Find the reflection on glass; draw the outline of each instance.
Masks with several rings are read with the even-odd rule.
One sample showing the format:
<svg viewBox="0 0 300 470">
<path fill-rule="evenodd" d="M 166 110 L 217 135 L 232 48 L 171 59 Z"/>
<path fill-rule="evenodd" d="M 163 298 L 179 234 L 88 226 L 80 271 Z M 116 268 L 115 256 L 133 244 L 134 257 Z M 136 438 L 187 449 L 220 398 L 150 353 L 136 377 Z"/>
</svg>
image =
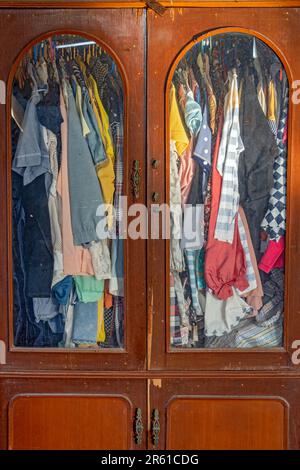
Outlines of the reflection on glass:
<svg viewBox="0 0 300 470">
<path fill-rule="evenodd" d="M 108 348 L 123 348 L 124 286 L 123 261 L 123 240 L 118 238 L 119 224 L 118 215 L 119 203 L 123 190 L 123 88 L 116 64 L 106 51 L 92 41 L 73 35 L 56 35 L 36 44 L 22 57 L 14 78 L 11 103 L 13 228 L 12 232 L 14 297 L 14 345 L 25 347 Z M 100 217 L 97 208 L 104 208 L 102 221 L 107 228 L 105 237 L 98 232 Z M 117 237 L 109 236 L 115 232 Z"/>
<path fill-rule="evenodd" d="M 266 44 L 250 35 L 235 33 L 227 33 L 214 36 L 196 43 L 185 55 L 174 72 L 170 89 L 170 195 L 171 217 L 170 262 L 170 330 L 171 346 L 183 348 L 245 348 L 282 346 L 284 298 L 284 253 L 285 247 L 288 81 L 284 68 L 278 57 Z"/>
</svg>

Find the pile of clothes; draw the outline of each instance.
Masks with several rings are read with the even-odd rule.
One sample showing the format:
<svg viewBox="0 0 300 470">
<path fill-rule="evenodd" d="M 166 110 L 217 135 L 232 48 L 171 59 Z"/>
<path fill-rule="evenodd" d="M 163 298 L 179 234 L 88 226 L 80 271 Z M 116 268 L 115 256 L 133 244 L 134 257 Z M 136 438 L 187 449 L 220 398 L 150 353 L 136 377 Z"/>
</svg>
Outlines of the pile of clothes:
<svg viewBox="0 0 300 470">
<path fill-rule="evenodd" d="M 190 49 L 177 66 L 170 89 L 170 209 L 171 217 L 170 264 L 170 329 L 171 345 L 175 347 L 222 348 L 282 347 L 284 298 L 284 263 L 286 207 L 287 123 L 289 94 L 287 77 L 283 66 L 276 54 L 263 42 L 249 35 L 237 33 L 227 33 L 214 36 L 199 42 Z"/>
</svg>

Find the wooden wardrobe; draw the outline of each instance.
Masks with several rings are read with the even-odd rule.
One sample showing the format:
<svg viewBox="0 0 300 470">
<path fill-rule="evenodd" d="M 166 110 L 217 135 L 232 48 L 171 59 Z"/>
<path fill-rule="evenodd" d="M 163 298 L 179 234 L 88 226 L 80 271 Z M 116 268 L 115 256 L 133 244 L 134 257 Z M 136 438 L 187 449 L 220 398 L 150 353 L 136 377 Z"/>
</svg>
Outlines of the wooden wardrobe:
<svg viewBox="0 0 300 470">
<path fill-rule="evenodd" d="M 246 32 L 264 41 L 279 55 L 285 66 L 290 85 L 300 77 L 300 4 L 297 0 L 277 1 L 161 1 L 166 11 L 157 13 L 143 1 L 6 1 L 0 0 L 0 77 L 2 89 L 0 96 L 0 300 L 0 449 L 300 449 L 300 369 L 293 356 L 300 340 L 300 300 L 298 285 L 300 277 L 300 158 L 300 106 L 290 98 L 289 119 L 288 199 L 285 280 L 284 344 L 281 348 L 262 349 L 220 349 L 210 350 L 173 349 L 169 346 L 168 293 L 168 242 L 164 240 L 125 240 L 125 340 L 124 349 L 77 350 L 42 348 L 23 348 L 14 346 L 12 305 L 11 186 L 10 108 L 13 79 L 17 64 L 25 49 L 52 33 L 77 33 L 109 47 L 123 71 L 125 112 L 124 143 L 125 192 L 131 202 L 141 202 L 149 206 L 153 201 L 164 202 L 168 196 L 167 115 L 166 92 L 172 68 L 187 47 L 203 35 L 219 30 Z M 132 191 L 132 174 L 134 161 L 138 161 L 140 178 L 139 194 L 135 200 Z"/>
</svg>

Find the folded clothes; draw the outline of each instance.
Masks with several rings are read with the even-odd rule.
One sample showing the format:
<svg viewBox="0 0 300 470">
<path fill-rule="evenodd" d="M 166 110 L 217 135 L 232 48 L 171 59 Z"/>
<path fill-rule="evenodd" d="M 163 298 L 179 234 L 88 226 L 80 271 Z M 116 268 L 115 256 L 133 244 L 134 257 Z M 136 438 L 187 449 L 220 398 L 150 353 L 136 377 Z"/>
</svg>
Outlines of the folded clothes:
<svg viewBox="0 0 300 470">
<path fill-rule="evenodd" d="M 94 276 L 74 276 L 74 279 L 78 300 L 85 303 L 90 302 L 96 302 L 102 297 L 104 289 L 104 280 L 99 280 Z"/>
<path fill-rule="evenodd" d="M 98 302 L 90 302 L 86 303 L 80 302 L 76 302 L 74 309 L 74 322 L 72 339 L 75 344 L 79 344 L 83 343 L 88 344 L 97 344 L 97 338 L 98 316 Z"/>
</svg>

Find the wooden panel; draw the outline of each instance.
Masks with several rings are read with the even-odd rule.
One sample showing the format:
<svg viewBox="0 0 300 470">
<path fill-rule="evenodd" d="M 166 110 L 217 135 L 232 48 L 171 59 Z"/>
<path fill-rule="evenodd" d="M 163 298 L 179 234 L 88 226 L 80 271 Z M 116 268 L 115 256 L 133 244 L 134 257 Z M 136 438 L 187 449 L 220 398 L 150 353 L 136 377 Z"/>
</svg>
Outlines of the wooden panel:
<svg viewBox="0 0 300 470">
<path fill-rule="evenodd" d="M 160 424 L 160 434 L 157 449 L 267 449 L 300 449 L 300 398 L 299 394 L 300 378 L 295 376 L 280 376 L 275 373 L 237 372 L 203 372 L 198 378 L 178 377 L 151 380 L 149 385 L 150 397 L 149 401 L 151 415 L 156 408 L 159 412 Z M 148 440 L 148 447 L 154 450 L 151 434 Z"/>
<path fill-rule="evenodd" d="M 105 397 L 85 396 L 20 396 L 13 399 L 9 411 L 9 449 L 27 450 L 66 449 L 80 450 L 95 449 L 130 449 L 132 423 L 131 422 L 131 409 L 129 401 L 122 397 L 109 396 Z"/>
<path fill-rule="evenodd" d="M 15 373 L 9 378 L 5 378 L 0 373 L 0 449 L 4 450 L 8 448 L 38 448 L 109 449 L 132 449 L 145 448 L 146 442 L 145 430 L 139 447 L 133 439 L 133 423 L 137 408 L 141 409 L 144 428 L 146 430 L 146 379 L 129 379 L 117 377 L 98 376 L 81 373 L 74 375 L 67 373 L 55 374 L 42 373 L 39 378 L 32 376 L 22 377 L 22 373 Z"/>
<path fill-rule="evenodd" d="M 189 43 L 190 47 L 195 43 L 193 38 L 202 34 L 211 34 L 221 28 L 236 29 L 256 35 L 270 46 L 278 54 L 285 64 L 291 87 L 293 81 L 300 77 L 300 62 L 296 59 L 300 53 L 299 28 L 300 8 L 267 8 L 263 9 L 249 8 L 185 8 L 174 10 L 173 17 L 167 14 L 162 17 L 148 11 L 148 138 L 147 142 L 148 162 L 148 201 L 150 205 L 153 191 L 160 193 L 160 204 L 167 200 L 169 192 L 166 182 L 169 174 L 166 125 L 166 116 L 167 112 L 165 95 L 166 85 L 171 68 L 180 59 L 180 53 Z M 297 294 L 297 285 L 300 274 L 300 264 L 298 260 L 300 245 L 300 220 L 298 216 L 300 209 L 299 189 L 300 185 L 300 161 L 298 157 L 300 146 L 300 106 L 290 99 L 289 130 L 288 191 L 287 216 L 286 259 L 285 337 L 284 348 L 264 350 L 200 350 L 170 351 L 167 337 L 166 306 L 169 302 L 168 278 L 165 274 L 170 270 L 167 261 L 168 245 L 165 240 L 149 240 L 148 256 L 149 312 L 149 323 L 151 327 L 151 336 L 149 340 L 149 350 L 151 354 L 148 363 L 151 369 L 189 370 L 252 369 L 252 370 L 281 367 L 296 367 L 291 362 L 293 340 L 300 338 L 300 298 Z M 153 170 L 151 165 L 152 158 L 160 160 L 159 168 Z"/>
<path fill-rule="evenodd" d="M 232 450 L 255 450 L 272 449 L 281 450 L 286 447 L 286 438 L 287 428 L 284 404 L 277 400 L 267 399 L 193 398 L 174 398 L 168 407 L 167 414 L 167 449 Z"/>
</svg>

